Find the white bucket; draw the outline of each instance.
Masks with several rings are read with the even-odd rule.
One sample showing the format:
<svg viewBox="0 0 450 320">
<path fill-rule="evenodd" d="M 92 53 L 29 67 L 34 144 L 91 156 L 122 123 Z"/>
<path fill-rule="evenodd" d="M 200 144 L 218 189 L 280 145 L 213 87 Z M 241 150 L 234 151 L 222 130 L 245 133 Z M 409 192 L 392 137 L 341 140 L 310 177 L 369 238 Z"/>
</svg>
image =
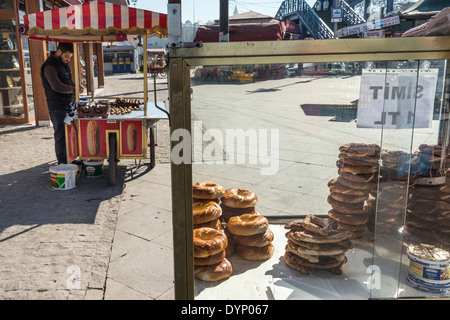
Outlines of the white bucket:
<svg viewBox="0 0 450 320">
<path fill-rule="evenodd" d="M 53 189 L 64 190 L 68 190 L 72 189 L 76 187 L 78 182 L 78 166 L 73 164 L 62 164 L 50 167 L 49 169 L 50 173 L 50 177 L 51 183 Z"/>
<path fill-rule="evenodd" d="M 449 253 L 442 249 L 427 245 L 408 246 L 407 255 L 410 261 L 409 272 L 407 279 L 417 289 L 431 293 L 441 294 L 446 292 L 450 287 L 450 279 L 449 266 L 450 262 Z"/>
</svg>

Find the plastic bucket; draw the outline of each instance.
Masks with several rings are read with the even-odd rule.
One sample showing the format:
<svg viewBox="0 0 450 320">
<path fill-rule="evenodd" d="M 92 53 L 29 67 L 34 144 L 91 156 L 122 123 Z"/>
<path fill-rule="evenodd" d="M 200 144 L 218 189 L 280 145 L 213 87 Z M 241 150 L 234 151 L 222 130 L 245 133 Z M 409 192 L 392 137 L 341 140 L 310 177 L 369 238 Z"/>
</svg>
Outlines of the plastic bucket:
<svg viewBox="0 0 450 320">
<path fill-rule="evenodd" d="M 410 246 L 407 251 L 407 255 L 410 261 L 409 272 L 407 279 L 414 287 L 420 290 L 436 294 L 445 293 L 450 287 L 450 274 L 449 267 L 450 261 L 448 252 L 444 250 L 430 246 L 422 245 L 417 246 Z M 436 259 L 431 259 L 427 253 L 427 248 L 432 248 L 429 250 L 434 250 L 438 253 L 440 258 Z M 424 254 L 419 256 L 418 252 L 423 249 Z"/>
<path fill-rule="evenodd" d="M 89 160 L 83 161 L 83 162 L 85 174 L 86 177 L 93 178 L 99 177 L 103 175 L 103 160 L 99 161 Z"/>
<path fill-rule="evenodd" d="M 407 279 L 411 286 L 419 290 L 433 294 L 445 294 L 450 288 L 450 281 L 448 280 L 436 281 L 420 278 L 409 272 L 407 276 Z"/>
<path fill-rule="evenodd" d="M 60 164 L 60 165 L 49 167 L 51 185 L 53 189 L 64 190 L 68 190 L 72 189 L 76 187 L 78 183 L 78 166 L 73 164 Z"/>
</svg>

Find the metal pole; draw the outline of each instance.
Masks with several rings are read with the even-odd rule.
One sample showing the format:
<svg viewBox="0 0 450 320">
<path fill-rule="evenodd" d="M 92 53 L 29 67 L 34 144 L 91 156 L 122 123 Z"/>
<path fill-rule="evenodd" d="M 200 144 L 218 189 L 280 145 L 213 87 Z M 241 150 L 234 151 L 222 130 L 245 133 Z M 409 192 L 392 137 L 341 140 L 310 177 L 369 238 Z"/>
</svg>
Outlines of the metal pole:
<svg viewBox="0 0 450 320">
<path fill-rule="evenodd" d="M 168 0 L 168 29 L 169 47 L 179 47 L 181 43 L 182 34 L 181 15 L 181 0 Z"/>
<path fill-rule="evenodd" d="M 229 42 L 229 13 L 228 15 L 229 9 L 229 4 L 228 0 L 220 0 L 220 16 L 219 37 L 219 42 Z"/>
<path fill-rule="evenodd" d="M 334 38 L 338 38 L 336 37 L 337 27 L 337 22 L 334 22 Z M 332 11 L 333 9 L 333 8 L 337 8 L 337 0 L 334 0 L 333 3 Z"/>
<path fill-rule="evenodd" d="M 75 85 L 75 100 L 77 104 L 77 106 L 78 108 L 80 90 L 79 85 L 79 66 L 78 51 L 78 47 L 77 43 L 73 43 L 73 54 L 74 68 L 73 73 Z"/>
<path fill-rule="evenodd" d="M 144 116 L 147 116 L 148 93 L 148 81 L 147 77 L 148 73 L 148 60 L 147 55 L 148 57 L 147 48 L 147 37 L 146 33 L 143 37 L 143 60 L 144 58 L 143 64 L 143 68 L 144 76 L 143 74 L 144 82 Z"/>
</svg>

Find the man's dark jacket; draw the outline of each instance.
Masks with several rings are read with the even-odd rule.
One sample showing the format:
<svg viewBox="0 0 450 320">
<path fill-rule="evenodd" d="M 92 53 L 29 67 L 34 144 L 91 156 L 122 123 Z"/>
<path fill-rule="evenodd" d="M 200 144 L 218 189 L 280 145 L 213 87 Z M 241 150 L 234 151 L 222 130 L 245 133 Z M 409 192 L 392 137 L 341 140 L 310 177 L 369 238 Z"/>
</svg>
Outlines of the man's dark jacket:
<svg viewBox="0 0 450 320">
<path fill-rule="evenodd" d="M 48 108 L 50 110 L 65 110 L 70 109 L 73 104 L 75 97 L 75 93 L 65 94 L 59 93 L 53 90 L 50 84 L 46 78 L 44 74 L 44 68 L 48 65 L 54 66 L 57 71 L 58 76 L 61 82 L 67 85 L 73 86 L 75 85 L 72 79 L 72 76 L 70 68 L 68 64 L 64 63 L 59 59 L 55 58 L 52 53 L 43 64 L 41 67 L 41 74 L 42 82 L 44 87 L 47 100 Z"/>
</svg>

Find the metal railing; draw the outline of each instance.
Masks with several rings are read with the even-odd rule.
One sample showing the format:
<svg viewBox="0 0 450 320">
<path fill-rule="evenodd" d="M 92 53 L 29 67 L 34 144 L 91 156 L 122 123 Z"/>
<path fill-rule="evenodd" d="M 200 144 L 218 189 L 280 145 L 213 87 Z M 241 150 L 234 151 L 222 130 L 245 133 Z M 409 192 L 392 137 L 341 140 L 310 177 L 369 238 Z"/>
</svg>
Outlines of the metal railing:
<svg viewBox="0 0 450 320">
<path fill-rule="evenodd" d="M 348 26 L 366 22 L 363 18 L 358 15 L 348 3 L 344 0 L 337 0 L 337 7 L 338 7 L 342 8 L 343 16 L 343 20 Z"/>
<path fill-rule="evenodd" d="M 334 38 L 334 33 L 328 26 L 308 4 L 305 0 L 285 0 L 281 5 L 275 17 L 276 19 L 283 20 L 296 14 L 301 22 L 315 39 L 330 39 Z M 337 0 L 337 6 L 342 8 L 343 16 L 343 21 L 348 25 L 352 25 L 365 22 L 346 2 L 345 0 Z"/>
</svg>

